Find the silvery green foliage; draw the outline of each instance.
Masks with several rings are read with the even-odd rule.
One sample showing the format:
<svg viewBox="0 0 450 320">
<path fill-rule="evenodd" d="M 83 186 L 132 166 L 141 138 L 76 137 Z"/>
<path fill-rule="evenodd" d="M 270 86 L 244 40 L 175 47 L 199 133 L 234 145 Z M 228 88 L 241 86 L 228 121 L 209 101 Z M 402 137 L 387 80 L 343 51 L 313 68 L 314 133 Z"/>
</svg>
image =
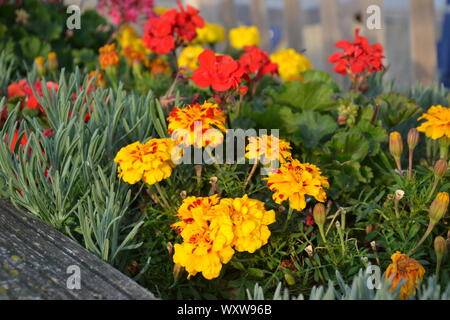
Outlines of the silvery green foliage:
<svg viewBox="0 0 450 320">
<path fill-rule="evenodd" d="M 10 54 L 5 50 L 0 53 L 0 97 L 4 95 L 5 97 L 7 94 L 7 88 L 11 78 L 13 70 L 14 64 L 14 60 L 12 55 Z M 3 105 L 2 103 L 1 108 L 3 108 L 4 104 Z"/>
<path fill-rule="evenodd" d="M 331 279 L 326 286 L 313 287 L 309 296 L 309 300 L 395 300 L 399 295 L 399 286 L 392 292 L 389 291 L 390 285 L 389 281 L 382 281 L 380 289 L 369 289 L 368 283 L 372 281 L 370 278 L 371 274 L 363 269 L 360 269 L 359 273 L 353 279 L 351 285 L 346 284 L 340 273 L 336 270 L 337 288 Z M 410 299 L 429 300 L 450 300 L 450 283 L 443 292 L 438 284 L 435 276 L 431 276 L 426 283 L 424 282 L 418 291 L 417 296 Z M 281 281 L 277 287 L 272 299 L 275 300 L 306 300 L 302 294 L 296 297 L 291 297 L 286 287 L 283 291 Z M 265 300 L 264 289 L 256 283 L 252 293 L 247 288 L 247 295 L 249 300 Z"/>
<path fill-rule="evenodd" d="M 144 97 L 129 94 L 119 88 L 118 92 L 101 88 L 94 92 L 88 93 L 86 89 L 90 84 L 87 78 L 83 79 L 78 71 L 66 78 L 63 72 L 60 78 L 58 92 L 50 92 L 43 85 L 43 96 L 39 101 L 44 108 L 48 118 L 48 123 L 54 134 L 49 139 L 42 134 L 45 129 L 37 118 L 27 118 L 19 124 L 16 120 L 17 112 L 11 112 L 1 132 L 0 151 L 0 176 L 6 181 L 7 197 L 18 207 L 76 238 L 81 237 L 86 248 L 114 265 L 119 265 L 118 257 L 123 250 L 137 248 L 134 238 L 142 222 L 132 220 L 134 214 L 130 210 L 134 195 L 139 190 L 131 191 L 131 186 L 117 179 L 117 169 L 113 160 L 118 150 L 129 143 L 163 135 L 165 132 L 163 114 L 159 106 L 155 104 L 151 93 Z M 23 147 L 17 144 L 13 153 L 10 149 L 15 130 L 19 130 L 19 141 L 22 134 L 27 133 L 28 143 Z M 91 112 L 90 120 L 86 123 L 83 118 L 87 110 Z M 44 174 L 48 169 L 48 177 Z"/>
<path fill-rule="evenodd" d="M 450 102 L 450 91 L 442 85 L 436 85 L 432 87 L 425 87 L 418 83 L 410 89 L 407 95 L 416 101 L 419 106 L 425 111 L 432 105 L 438 105 L 449 106 Z"/>
</svg>

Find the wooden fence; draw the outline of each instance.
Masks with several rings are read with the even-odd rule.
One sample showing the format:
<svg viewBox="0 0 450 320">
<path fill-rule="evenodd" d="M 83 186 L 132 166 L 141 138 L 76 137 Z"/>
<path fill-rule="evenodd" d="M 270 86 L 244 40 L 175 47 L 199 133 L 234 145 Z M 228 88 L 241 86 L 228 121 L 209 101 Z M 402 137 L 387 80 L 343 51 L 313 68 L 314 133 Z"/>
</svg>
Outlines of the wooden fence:
<svg viewBox="0 0 450 320">
<path fill-rule="evenodd" d="M 371 5 L 378 5 L 381 9 L 381 16 L 384 20 L 383 8 L 384 0 L 349 0 L 345 1 L 333 0 L 317 0 L 320 12 L 319 17 L 320 21 L 322 53 L 321 55 L 322 65 L 329 69 L 333 67 L 326 62 L 329 55 L 336 50 L 334 46 L 335 42 L 343 38 L 351 37 L 355 23 L 354 17 L 360 16 L 360 27 L 364 35 L 368 37 L 371 41 L 381 43 L 386 49 L 386 34 L 391 31 L 386 29 L 383 21 L 381 30 L 368 30 L 366 23 L 368 16 L 366 10 Z M 413 77 L 411 82 L 420 81 L 425 84 L 431 84 L 437 80 L 436 15 L 434 4 L 434 0 L 409 0 L 409 28 L 405 29 L 410 33 L 397 35 L 397 37 L 408 37 L 410 56 L 394 57 L 398 59 L 409 59 L 410 70 L 400 76 Z M 278 0 L 283 5 L 284 39 L 287 46 L 299 50 L 308 48 L 304 35 L 306 12 L 302 10 L 301 0 Z M 237 1 L 233 0 L 186 0 L 186 2 L 202 10 L 207 19 L 211 16 L 218 17 L 227 29 L 237 26 Z M 247 0 L 250 14 L 250 21 L 260 29 L 261 39 L 261 46 L 265 49 L 269 48 L 270 38 L 268 13 L 266 0 Z M 395 39 L 390 45 L 397 45 Z"/>
</svg>

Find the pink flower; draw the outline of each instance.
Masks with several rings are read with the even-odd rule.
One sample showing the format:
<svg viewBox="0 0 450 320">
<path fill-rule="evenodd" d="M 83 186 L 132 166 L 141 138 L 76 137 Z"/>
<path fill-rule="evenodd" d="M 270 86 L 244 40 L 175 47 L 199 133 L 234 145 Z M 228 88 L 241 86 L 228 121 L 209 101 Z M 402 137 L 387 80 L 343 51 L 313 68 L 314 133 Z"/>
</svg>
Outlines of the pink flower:
<svg viewBox="0 0 450 320">
<path fill-rule="evenodd" d="M 100 0 L 97 6 L 97 8 L 101 14 L 110 18 L 113 24 L 118 24 L 125 23 L 129 22 L 136 23 L 141 14 L 145 19 L 156 16 L 153 10 L 154 4 L 154 0 Z"/>
</svg>

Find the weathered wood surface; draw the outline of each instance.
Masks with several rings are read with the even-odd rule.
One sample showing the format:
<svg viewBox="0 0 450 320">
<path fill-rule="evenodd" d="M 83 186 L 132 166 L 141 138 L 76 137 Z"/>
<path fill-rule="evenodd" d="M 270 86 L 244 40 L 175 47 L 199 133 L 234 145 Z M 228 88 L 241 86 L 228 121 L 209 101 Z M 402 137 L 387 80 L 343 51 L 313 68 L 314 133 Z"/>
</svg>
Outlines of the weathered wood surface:
<svg viewBox="0 0 450 320">
<path fill-rule="evenodd" d="M 4 201 L 0 201 L 0 300 L 5 299 L 75 299 L 88 300 L 99 299 L 128 300 L 132 299 L 151 300 L 156 298 L 150 292 L 140 286 L 131 279 L 89 252 L 69 238 L 40 221 L 30 218 L 19 212 L 10 204 Z M 80 267 L 81 289 L 67 289 L 67 279 L 74 274 L 68 272 L 68 266 L 76 266 Z"/>
</svg>

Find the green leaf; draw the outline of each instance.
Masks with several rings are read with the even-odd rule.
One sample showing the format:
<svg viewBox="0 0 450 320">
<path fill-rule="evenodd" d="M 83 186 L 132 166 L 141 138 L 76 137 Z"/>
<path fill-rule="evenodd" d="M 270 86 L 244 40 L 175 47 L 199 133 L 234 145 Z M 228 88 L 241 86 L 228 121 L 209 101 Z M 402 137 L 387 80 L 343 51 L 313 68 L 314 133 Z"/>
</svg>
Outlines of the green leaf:
<svg viewBox="0 0 450 320">
<path fill-rule="evenodd" d="M 325 84 L 331 88 L 336 93 L 340 91 L 339 87 L 335 80 L 333 78 L 329 73 L 317 70 L 308 70 L 302 73 L 302 77 L 303 77 L 305 82 L 317 82 Z"/>
<path fill-rule="evenodd" d="M 327 144 L 327 145 L 331 152 L 332 157 L 342 163 L 352 160 L 358 162 L 363 160 L 368 155 L 370 147 L 368 140 L 362 134 L 356 133 L 350 133 L 342 132 L 333 136 L 332 140 Z"/>
<path fill-rule="evenodd" d="M 332 88 L 326 84 L 319 82 L 311 82 L 291 81 L 283 84 L 280 92 L 274 94 L 274 98 L 277 103 L 288 105 L 300 111 L 314 110 L 325 111 L 334 109 L 335 102 L 330 98 L 334 93 Z"/>
</svg>

